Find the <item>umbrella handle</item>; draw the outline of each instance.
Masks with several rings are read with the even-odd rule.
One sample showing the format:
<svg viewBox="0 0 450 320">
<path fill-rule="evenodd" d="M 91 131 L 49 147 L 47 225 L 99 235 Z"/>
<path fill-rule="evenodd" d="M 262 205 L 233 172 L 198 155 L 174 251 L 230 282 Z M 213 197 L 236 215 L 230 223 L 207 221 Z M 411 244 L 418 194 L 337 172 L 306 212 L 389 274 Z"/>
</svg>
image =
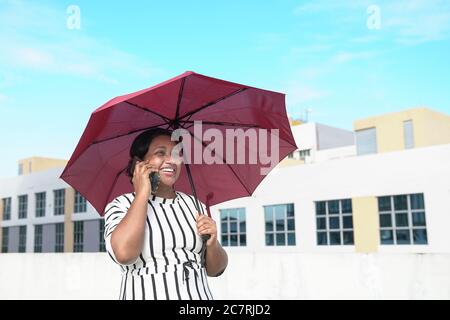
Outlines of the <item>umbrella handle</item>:
<svg viewBox="0 0 450 320">
<path fill-rule="evenodd" d="M 194 185 L 192 176 L 189 165 L 186 161 L 185 163 L 186 171 L 187 171 L 188 177 L 190 183 L 194 198 L 195 202 L 195 207 L 196 205 L 197 212 L 204 214 L 203 207 L 201 206 L 200 205 L 197 197 L 196 190 Z M 206 235 L 202 235 L 202 240 L 205 242 L 210 239 L 211 236 L 208 234 L 204 234 Z M 210 215 L 208 211 L 208 215 L 210 218 Z"/>
</svg>

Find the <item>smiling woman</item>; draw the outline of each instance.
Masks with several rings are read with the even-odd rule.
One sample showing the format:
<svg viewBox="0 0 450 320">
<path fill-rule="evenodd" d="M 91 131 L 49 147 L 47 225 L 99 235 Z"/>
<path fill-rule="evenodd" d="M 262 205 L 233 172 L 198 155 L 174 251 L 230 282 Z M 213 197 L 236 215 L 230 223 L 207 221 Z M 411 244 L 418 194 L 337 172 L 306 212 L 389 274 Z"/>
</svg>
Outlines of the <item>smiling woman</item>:
<svg viewBox="0 0 450 320">
<path fill-rule="evenodd" d="M 171 132 L 164 129 L 153 129 L 141 133 L 134 141 L 130 150 L 130 160 L 127 171 L 134 188 L 134 192 L 119 196 L 105 207 L 105 241 L 107 250 L 111 258 L 122 268 L 122 280 L 119 299 L 156 299 L 208 300 L 213 298 L 208 285 L 207 276 L 219 276 L 227 266 L 227 254 L 217 240 L 217 230 L 215 222 L 206 215 L 198 215 L 193 197 L 180 192 L 175 191 L 173 187 L 179 176 L 182 168 L 180 159 L 172 157 L 172 152 L 176 144 L 171 138 Z M 159 173 L 160 180 L 157 188 L 153 187 L 149 178 L 152 173 Z M 201 235 L 210 234 L 209 240 L 203 242 Z"/>
</svg>

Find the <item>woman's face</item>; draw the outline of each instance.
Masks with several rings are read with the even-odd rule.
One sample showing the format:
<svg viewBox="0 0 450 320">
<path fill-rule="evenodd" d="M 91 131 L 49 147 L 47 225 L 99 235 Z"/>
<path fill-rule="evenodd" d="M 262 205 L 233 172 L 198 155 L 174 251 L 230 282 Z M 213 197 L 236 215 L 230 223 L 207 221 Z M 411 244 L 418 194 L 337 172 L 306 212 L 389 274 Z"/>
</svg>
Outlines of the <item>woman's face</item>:
<svg viewBox="0 0 450 320">
<path fill-rule="evenodd" d="M 153 139 L 145 156 L 144 160 L 149 160 L 150 164 L 154 165 L 157 168 L 161 178 L 161 183 L 171 188 L 178 178 L 180 174 L 181 166 L 181 161 L 172 157 L 172 149 L 176 146 L 176 142 L 172 141 L 170 136 L 160 135 Z"/>
</svg>

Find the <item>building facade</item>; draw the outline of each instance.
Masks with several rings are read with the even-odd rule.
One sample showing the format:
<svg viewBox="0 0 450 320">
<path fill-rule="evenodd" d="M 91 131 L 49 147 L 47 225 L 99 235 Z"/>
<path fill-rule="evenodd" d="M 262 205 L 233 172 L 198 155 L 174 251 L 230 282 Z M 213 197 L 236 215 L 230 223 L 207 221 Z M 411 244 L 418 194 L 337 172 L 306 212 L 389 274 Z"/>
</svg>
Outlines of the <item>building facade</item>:
<svg viewBox="0 0 450 320">
<path fill-rule="evenodd" d="M 95 252 L 104 251 L 103 227 L 105 223 L 81 195 L 58 178 L 62 172 L 61 161 L 57 160 L 40 158 L 32 158 L 19 161 L 19 176 L 2 180 L 0 184 L 1 201 L 0 206 L 0 229 L 1 253 L 34 252 L 38 253 L 61 252 Z"/>
<path fill-rule="evenodd" d="M 217 222 L 220 242 L 230 250 L 239 252 L 362 253 L 385 252 L 420 253 L 448 253 L 450 249 L 450 237 L 446 226 L 450 225 L 450 184 L 450 117 L 425 108 L 420 108 L 356 121 L 354 132 L 313 123 L 300 124 L 292 127 L 299 150 L 286 159 L 269 174 L 252 196 L 231 201 L 212 207 L 211 212 Z M 27 252 L 93 252 L 104 251 L 103 222 L 96 211 L 79 194 L 58 178 L 63 170 L 60 160 L 30 158 L 19 163 L 19 177 L 0 180 L 0 241 L 2 253 Z"/>
</svg>

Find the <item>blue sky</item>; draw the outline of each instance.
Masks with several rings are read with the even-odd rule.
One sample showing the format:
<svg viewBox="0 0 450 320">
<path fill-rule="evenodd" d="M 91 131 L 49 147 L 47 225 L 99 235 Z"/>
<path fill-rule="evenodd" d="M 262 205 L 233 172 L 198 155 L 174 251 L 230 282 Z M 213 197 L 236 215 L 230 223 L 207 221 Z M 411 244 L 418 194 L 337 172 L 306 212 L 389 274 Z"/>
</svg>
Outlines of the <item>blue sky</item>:
<svg viewBox="0 0 450 320">
<path fill-rule="evenodd" d="M 68 159 L 83 131 L 92 111 L 112 97 L 147 87 L 188 70 L 241 83 L 287 93 L 288 113 L 296 118 L 304 117 L 306 108 L 310 110 L 309 120 L 351 130 L 354 119 L 425 105 L 440 112 L 450 113 L 450 0 L 380 0 L 252 1 L 248 0 L 206 1 L 76 1 L 38 1 L 0 0 L 0 145 L 2 149 L 0 177 L 17 175 L 17 160 L 31 156 L 44 156 Z M 66 11 L 71 4 L 79 7 L 81 29 L 69 29 L 66 22 L 72 15 Z M 379 29 L 367 28 L 374 15 L 370 5 L 376 5 L 381 17 Z"/>
</svg>

